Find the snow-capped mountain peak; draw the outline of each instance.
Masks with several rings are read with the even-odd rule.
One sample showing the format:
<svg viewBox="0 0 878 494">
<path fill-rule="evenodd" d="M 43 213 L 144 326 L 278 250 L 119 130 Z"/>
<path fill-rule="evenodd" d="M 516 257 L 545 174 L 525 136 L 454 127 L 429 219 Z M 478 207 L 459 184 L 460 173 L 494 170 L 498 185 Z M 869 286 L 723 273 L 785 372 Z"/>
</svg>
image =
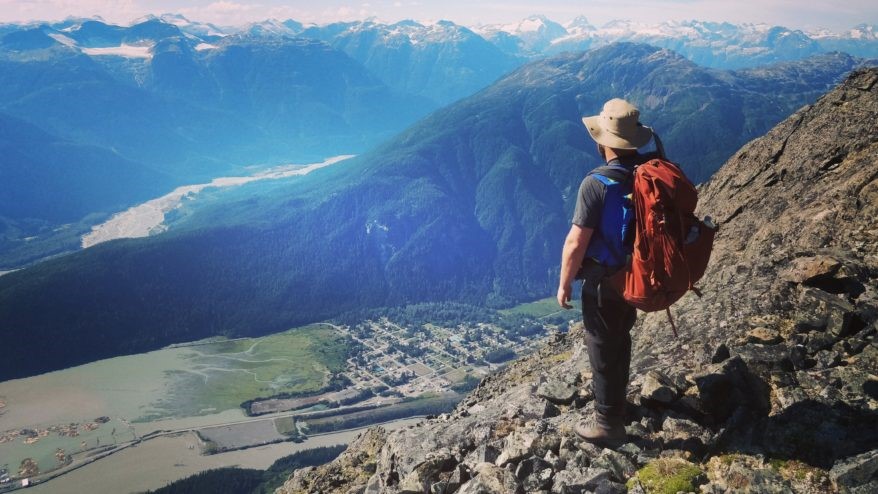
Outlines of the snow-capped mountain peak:
<svg viewBox="0 0 878 494">
<path fill-rule="evenodd" d="M 532 15 L 516 23 L 509 24 L 500 26 L 498 30 L 511 34 L 522 36 L 558 37 L 567 34 L 566 29 L 561 25 L 553 21 L 542 15 Z"/>
<path fill-rule="evenodd" d="M 157 16 L 153 14 L 147 14 L 140 17 L 136 18 L 129 23 L 129 26 L 139 25 L 145 23 L 152 21 L 160 21 L 164 22 L 164 20 Z"/>
<path fill-rule="evenodd" d="M 296 30 L 296 26 L 292 23 L 292 27 L 276 19 L 268 19 L 263 21 L 251 23 L 243 27 L 242 32 L 255 36 L 292 36 L 298 34 L 299 31 Z"/>
<path fill-rule="evenodd" d="M 596 30 L 597 28 L 589 22 L 585 16 L 578 16 L 570 22 L 565 26 L 566 31 L 571 35 L 582 34 L 592 32 Z"/>
<path fill-rule="evenodd" d="M 197 37 L 222 37 L 228 34 L 222 29 L 210 23 L 193 22 L 181 14 L 166 13 L 161 15 L 158 19 L 167 24 L 173 25 L 185 33 Z"/>
<path fill-rule="evenodd" d="M 861 39 L 878 40 L 878 26 L 863 23 L 858 25 L 853 28 L 847 33 L 850 38 L 855 39 Z"/>
<path fill-rule="evenodd" d="M 191 21 L 181 14 L 165 13 L 158 17 L 161 21 L 181 27 L 187 26 L 192 24 Z"/>
<path fill-rule="evenodd" d="M 377 32 L 384 42 L 394 46 L 402 43 L 407 43 L 413 45 L 418 45 L 435 43 L 458 42 L 469 36 L 477 36 L 471 31 L 465 27 L 446 20 L 420 22 L 412 20 L 405 20 L 392 24 L 384 24 L 370 21 L 353 23 L 340 36 L 352 35 L 366 31 Z"/>
</svg>

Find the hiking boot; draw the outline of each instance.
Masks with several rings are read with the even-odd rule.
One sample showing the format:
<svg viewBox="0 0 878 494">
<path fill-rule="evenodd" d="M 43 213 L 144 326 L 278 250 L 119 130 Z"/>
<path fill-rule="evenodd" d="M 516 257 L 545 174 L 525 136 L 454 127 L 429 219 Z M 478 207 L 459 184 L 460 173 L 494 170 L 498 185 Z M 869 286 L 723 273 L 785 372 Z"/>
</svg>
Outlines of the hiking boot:
<svg viewBox="0 0 878 494">
<path fill-rule="evenodd" d="M 627 436 L 621 417 L 609 416 L 596 412 L 594 420 L 587 422 L 580 422 L 574 427 L 574 431 L 579 437 L 588 442 L 604 447 L 615 448 L 620 446 L 626 442 Z"/>
</svg>

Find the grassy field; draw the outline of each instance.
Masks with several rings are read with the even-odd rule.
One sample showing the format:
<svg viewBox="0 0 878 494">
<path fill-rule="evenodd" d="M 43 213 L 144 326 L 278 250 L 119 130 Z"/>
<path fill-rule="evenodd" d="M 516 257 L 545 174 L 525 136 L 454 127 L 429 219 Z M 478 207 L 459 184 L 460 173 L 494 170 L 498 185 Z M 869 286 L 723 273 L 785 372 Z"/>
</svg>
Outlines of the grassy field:
<svg viewBox="0 0 878 494">
<path fill-rule="evenodd" d="M 531 302 L 522 304 L 506 309 L 498 311 L 502 314 L 517 315 L 523 315 L 540 318 L 564 310 L 559 307 L 555 298 L 547 298 Z M 580 303 L 578 299 L 572 301 L 571 305 L 573 305 L 575 310 L 579 310 Z"/>
<path fill-rule="evenodd" d="M 274 419 L 274 423 L 277 430 L 280 434 L 287 436 L 294 436 L 298 435 L 298 430 L 296 426 L 296 419 L 292 416 L 285 416 Z"/>
<path fill-rule="evenodd" d="M 256 339 L 243 339 L 224 341 L 189 347 L 188 364 L 184 370 L 170 370 L 166 372 L 170 380 L 169 396 L 157 403 L 154 409 L 141 420 L 154 420 L 163 416 L 192 416 L 235 408 L 246 400 L 283 394 L 317 392 L 326 385 L 332 373 L 343 370 L 349 342 L 343 335 L 326 325 L 312 325 Z"/>
</svg>

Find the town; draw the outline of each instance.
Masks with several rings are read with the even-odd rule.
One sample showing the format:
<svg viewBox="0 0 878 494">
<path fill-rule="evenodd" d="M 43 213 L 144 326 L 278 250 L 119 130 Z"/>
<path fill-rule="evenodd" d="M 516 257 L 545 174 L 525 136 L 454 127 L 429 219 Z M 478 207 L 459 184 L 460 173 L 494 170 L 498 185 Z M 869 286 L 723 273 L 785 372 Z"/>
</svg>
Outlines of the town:
<svg viewBox="0 0 878 494">
<path fill-rule="evenodd" d="M 336 385 L 328 392 L 312 396 L 258 400 L 249 403 L 248 413 L 254 415 L 304 409 L 319 404 L 328 404 L 334 407 L 356 403 L 361 406 L 386 406 L 407 399 L 452 392 L 464 393 L 474 387 L 482 378 L 517 356 L 529 353 L 538 347 L 554 332 L 567 330 L 569 316 L 551 304 L 542 302 L 527 304 L 518 312 L 487 312 L 471 317 L 452 317 L 440 323 L 426 322 L 420 317 L 408 317 L 404 314 L 388 314 L 348 324 L 335 323 L 330 326 L 352 338 L 346 370 L 335 377 Z"/>
</svg>

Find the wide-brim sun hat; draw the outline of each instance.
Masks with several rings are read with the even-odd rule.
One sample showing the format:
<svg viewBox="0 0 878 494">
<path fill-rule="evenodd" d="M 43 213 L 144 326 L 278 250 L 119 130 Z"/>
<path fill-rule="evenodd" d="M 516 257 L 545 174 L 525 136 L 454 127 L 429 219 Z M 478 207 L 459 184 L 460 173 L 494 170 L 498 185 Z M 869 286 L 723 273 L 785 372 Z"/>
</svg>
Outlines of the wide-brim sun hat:
<svg viewBox="0 0 878 494">
<path fill-rule="evenodd" d="M 620 98 L 614 98 L 605 103 L 599 115 L 582 118 L 583 123 L 591 136 L 597 143 L 610 148 L 619 149 L 637 149 L 648 144 L 653 135 L 652 130 L 639 122 L 640 112 L 634 105 Z"/>
</svg>

